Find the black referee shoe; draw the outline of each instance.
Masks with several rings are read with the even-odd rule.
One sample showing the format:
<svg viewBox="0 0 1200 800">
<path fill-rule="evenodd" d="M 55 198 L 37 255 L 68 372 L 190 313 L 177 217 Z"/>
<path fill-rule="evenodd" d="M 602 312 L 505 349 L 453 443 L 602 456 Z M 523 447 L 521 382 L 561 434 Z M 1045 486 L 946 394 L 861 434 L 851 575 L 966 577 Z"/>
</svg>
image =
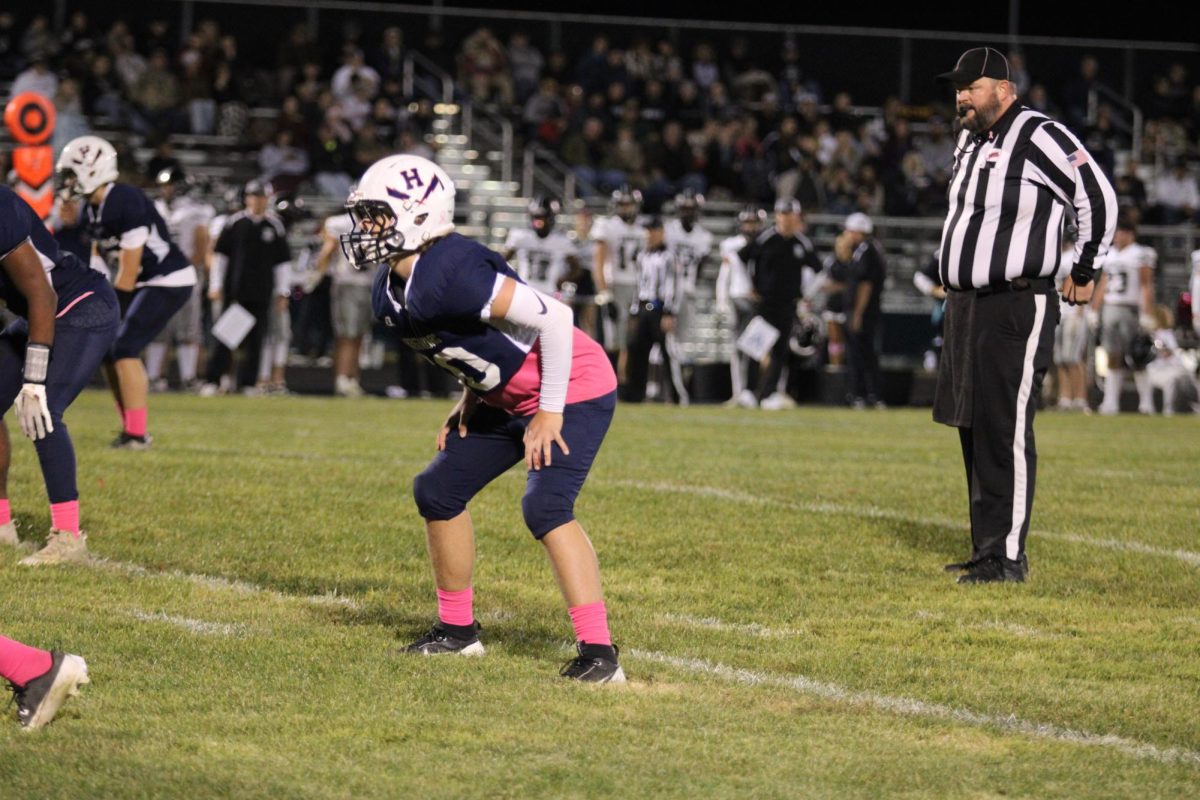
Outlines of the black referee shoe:
<svg viewBox="0 0 1200 800">
<path fill-rule="evenodd" d="M 961 565 L 951 565 L 947 566 L 960 566 L 965 569 L 965 573 L 957 579 L 957 584 L 973 584 L 997 582 L 1024 582 L 1028 574 L 1028 564 L 1026 556 L 1022 554 L 1018 559 L 1012 560 L 997 556 L 990 556 Z"/>
</svg>

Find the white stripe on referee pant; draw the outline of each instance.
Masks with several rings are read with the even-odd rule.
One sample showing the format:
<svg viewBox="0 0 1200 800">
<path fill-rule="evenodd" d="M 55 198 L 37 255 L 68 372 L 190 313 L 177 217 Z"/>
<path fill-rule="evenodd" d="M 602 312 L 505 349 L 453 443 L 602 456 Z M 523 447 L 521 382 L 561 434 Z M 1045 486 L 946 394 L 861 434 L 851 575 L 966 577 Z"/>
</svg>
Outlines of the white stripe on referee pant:
<svg viewBox="0 0 1200 800">
<path fill-rule="evenodd" d="M 1046 294 L 1034 293 L 1035 317 L 1025 350 L 1022 375 L 1017 398 L 1013 443 L 1013 471 L 1012 526 L 1006 540 L 1006 557 L 1011 560 L 1018 559 L 1021 530 L 1026 520 L 1027 488 L 1028 477 L 1025 449 L 1026 410 L 1029 404 L 1034 368 L 1034 362 L 1039 343 L 1046 307 Z"/>
</svg>

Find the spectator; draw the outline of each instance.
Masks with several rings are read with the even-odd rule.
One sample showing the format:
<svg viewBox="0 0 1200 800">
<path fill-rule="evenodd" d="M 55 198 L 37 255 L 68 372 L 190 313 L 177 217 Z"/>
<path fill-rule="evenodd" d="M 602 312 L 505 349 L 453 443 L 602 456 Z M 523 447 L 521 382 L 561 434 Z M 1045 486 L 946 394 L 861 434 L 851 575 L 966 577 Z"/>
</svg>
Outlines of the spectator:
<svg viewBox="0 0 1200 800">
<path fill-rule="evenodd" d="M 11 87 L 11 92 L 10 96 L 14 97 L 25 92 L 32 92 L 52 101 L 57 91 L 59 82 L 57 76 L 51 71 L 46 53 L 42 51 L 37 51 L 32 54 L 28 68 L 18 74 Z"/>
<path fill-rule="evenodd" d="M 460 73 L 474 100 L 483 103 L 490 103 L 497 99 L 507 109 L 515 103 L 513 83 L 505 50 L 487 26 L 478 29 L 464 40 L 460 54 Z"/>
<path fill-rule="evenodd" d="M 78 80 L 68 77 L 60 82 L 58 90 L 53 99 L 56 110 L 56 119 L 52 142 L 57 153 L 72 139 L 89 133 L 91 129 L 84 115 Z"/>
<path fill-rule="evenodd" d="M 1023 53 L 1019 51 L 1011 51 L 1007 57 L 1010 69 L 1010 80 L 1014 84 L 1016 91 L 1018 97 L 1025 97 L 1031 86 L 1031 78 L 1026 66 Z"/>
<path fill-rule="evenodd" d="M 1200 205 L 1200 195 L 1195 177 L 1190 174 L 1186 161 L 1182 158 L 1176 158 L 1169 171 L 1159 176 L 1154 185 L 1155 206 L 1153 210 L 1155 220 L 1161 224 L 1178 224 L 1191 221 Z"/>
<path fill-rule="evenodd" d="M 342 57 L 343 65 L 334 73 L 331 83 L 331 89 L 335 98 L 342 100 L 354 94 L 364 94 L 363 100 L 368 101 L 376 94 L 381 82 L 379 73 L 365 63 L 362 50 L 349 45 L 344 48 Z"/>
<path fill-rule="evenodd" d="M 946 122 L 939 116 L 934 115 L 929 121 L 929 132 L 927 137 L 916 146 L 921 155 L 932 180 L 941 188 L 947 185 L 955 154 L 955 143 L 948 133 Z"/>
<path fill-rule="evenodd" d="M 513 34 L 510 40 L 507 55 L 511 69 L 516 102 L 524 103 L 538 87 L 545 61 L 540 51 L 531 44 L 527 33 L 520 31 Z"/>
<path fill-rule="evenodd" d="M 350 166 L 352 162 L 352 153 L 349 143 L 349 130 L 342 136 L 333 123 L 325 122 L 319 126 L 315 140 L 310 151 L 310 163 L 313 174 L 313 182 L 324 196 L 343 203 L 350 191 L 353 180 L 349 173 Z"/>
<path fill-rule="evenodd" d="M 310 36 L 307 23 L 296 23 L 290 30 L 286 40 L 282 41 L 277 49 L 276 64 L 277 85 L 282 89 L 294 89 L 293 85 L 307 64 L 320 62 L 320 50 Z"/>
<path fill-rule="evenodd" d="M 15 20 L 11 12 L 0 10 L 0 78 L 6 79 L 15 76 L 19 65 L 15 26 Z"/>
<path fill-rule="evenodd" d="M 153 53 L 147 67 L 132 86 L 131 98 L 145 117 L 149 130 L 171 132 L 176 128 L 175 121 L 178 116 L 178 109 L 180 98 L 180 90 L 178 81 L 170 70 L 166 54 L 162 49 Z"/>
<path fill-rule="evenodd" d="M 650 169 L 650 182 L 646 194 L 647 207 L 657 209 L 665 199 L 686 189 L 691 189 L 701 195 L 706 189 L 705 180 L 691 146 L 685 138 L 682 125 L 677 121 L 670 121 L 663 128 L 659 142 L 652 143 L 647 153 L 647 162 Z"/>
<path fill-rule="evenodd" d="M 679 123 L 688 131 L 695 130 L 702 126 L 707 117 L 703 99 L 696 84 L 690 81 L 683 81 L 678 87 L 674 102 L 668 109 L 668 116 Z"/>
<path fill-rule="evenodd" d="M 576 69 L 576 80 L 587 94 L 598 91 L 607 84 L 604 79 L 606 70 L 608 47 L 608 38 L 602 34 L 594 37 L 590 51 L 580 59 Z"/>
<path fill-rule="evenodd" d="M 1067 83 L 1064 87 L 1062 95 L 1064 103 L 1064 111 L 1068 125 L 1073 129 L 1082 130 L 1086 124 L 1091 93 L 1098 83 L 1099 65 L 1096 59 L 1089 55 L 1081 59 L 1078 75 Z"/>
<path fill-rule="evenodd" d="M 1147 191 L 1144 183 L 1138 175 L 1138 166 L 1136 160 L 1131 158 L 1127 162 L 1125 171 L 1116 178 L 1114 186 L 1120 211 L 1135 222 L 1141 221 L 1147 207 Z"/>
<path fill-rule="evenodd" d="M 154 185 L 159 174 L 165 171 L 183 173 L 182 164 L 176 156 L 174 146 L 166 136 L 159 136 L 155 145 L 155 150 L 147 164 L 145 172 L 145 182 Z"/>
<path fill-rule="evenodd" d="M 526 136 L 531 139 L 535 138 L 553 146 L 561 134 L 561 128 L 558 123 L 564 121 L 567 113 L 566 103 L 560 95 L 557 81 L 552 77 L 544 77 L 539 84 L 538 91 L 527 99 L 522 114 L 522 120 L 526 126 Z"/>
<path fill-rule="evenodd" d="M 691 78 L 700 89 L 706 90 L 714 84 L 719 82 L 721 77 L 720 68 L 716 61 L 715 51 L 711 45 L 705 42 L 697 45 L 693 52 L 693 60 L 691 68 Z"/>
<path fill-rule="evenodd" d="M 20 38 L 19 49 L 26 59 L 33 61 L 39 58 L 51 58 L 58 53 L 59 42 L 50 26 L 49 20 L 47 16 L 39 14 L 33 18 Z"/>
<path fill-rule="evenodd" d="M 584 122 L 582 130 L 567 137 L 561 154 L 565 163 L 572 168 L 583 194 L 589 196 L 606 193 L 626 182 L 626 177 L 616 166 L 609 147 L 603 139 L 604 124 L 598 117 L 590 117 Z"/>
<path fill-rule="evenodd" d="M 384 30 L 380 46 L 371 55 L 370 63 L 384 83 L 390 80 L 402 81 L 404 77 L 405 51 L 403 45 L 403 37 L 402 30 L 396 26 L 389 26 Z"/>
<path fill-rule="evenodd" d="M 183 76 L 181 84 L 181 98 L 187 106 L 190 133 L 205 135 L 211 134 L 215 130 L 217 106 L 213 96 L 212 78 L 205 66 L 201 54 L 196 51 L 186 52 L 181 59 L 183 70 Z"/>
<path fill-rule="evenodd" d="M 309 168 L 309 158 L 304 150 L 294 144 L 292 132 L 287 129 L 279 129 L 275 135 L 273 141 L 263 146 L 259 154 L 258 162 L 261 173 L 260 180 L 270 185 L 275 193 L 288 194 L 293 193 L 308 174 Z"/>
<path fill-rule="evenodd" d="M 113 60 L 114 68 L 120 79 L 122 85 L 128 87 L 134 87 L 147 67 L 147 62 L 134 48 L 132 35 L 129 31 L 126 22 L 118 21 L 111 28 L 107 37 L 109 52 Z"/>
</svg>

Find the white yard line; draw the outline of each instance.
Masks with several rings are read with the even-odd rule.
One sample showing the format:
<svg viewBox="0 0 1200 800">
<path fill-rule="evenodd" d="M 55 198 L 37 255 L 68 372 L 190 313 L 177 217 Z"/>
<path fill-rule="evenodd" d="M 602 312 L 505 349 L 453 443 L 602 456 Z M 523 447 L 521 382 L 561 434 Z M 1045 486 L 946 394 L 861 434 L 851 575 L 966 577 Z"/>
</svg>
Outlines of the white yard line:
<svg viewBox="0 0 1200 800">
<path fill-rule="evenodd" d="M 801 676 L 786 676 L 735 668 L 706 661 L 635 649 L 626 652 L 634 658 L 662 664 L 692 673 L 708 675 L 744 685 L 760 685 L 789 689 L 806 694 L 862 707 L 871 707 L 897 714 L 938 719 L 1082 745 L 1109 747 L 1140 759 L 1200 766 L 1200 752 L 1181 748 L 1164 748 L 1111 734 L 1098 734 L 1066 728 L 1054 724 L 1025 721 L 1012 715 L 987 714 L 908 698 L 855 690 Z M 175 570 L 156 571 L 131 563 L 95 559 L 87 563 L 94 567 L 141 577 L 182 581 L 239 594 L 263 594 L 281 599 L 354 608 L 360 607 L 353 599 L 329 595 L 313 596 L 289 595 L 248 582 Z M 172 624 L 202 635 L 232 635 L 246 629 L 238 624 L 216 623 L 135 610 L 129 614 L 140 621 Z M 720 620 L 682 615 L 665 615 L 664 619 L 681 623 L 764 636 L 800 635 L 792 629 L 772 629 L 754 624 L 725 623 Z"/>
<path fill-rule="evenodd" d="M 232 636 L 246 631 L 246 626 L 239 624 L 217 623 L 169 615 L 162 612 L 147 612 L 135 609 L 129 612 L 133 618 L 143 622 L 156 622 L 169 624 L 199 635 Z"/>
<path fill-rule="evenodd" d="M 780 675 L 737 668 L 704 660 L 678 657 L 652 651 L 630 650 L 627 654 L 633 658 L 665 665 L 686 672 L 710 676 L 737 684 L 788 689 L 804 694 L 855 706 L 873 708 L 898 715 L 935 719 L 1079 745 L 1111 748 L 1136 758 L 1164 763 L 1180 763 L 1200 767 L 1200 752 L 1178 747 L 1165 748 L 1112 734 L 1101 734 L 1067 728 L 1054 724 L 1024 720 L 1012 715 L 990 714 L 903 697 L 849 689 L 838 685 L 801 676 Z"/>
<path fill-rule="evenodd" d="M 934 517 L 919 517 L 904 513 L 865 505 L 848 505 L 825 502 L 790 502 L 744 492 L 714 487 L 658 482 L 643 482 L 626 480 L 600 481 L 605 485 L 656 492 L 704 497 L 751 505 L 772 506 L 803 512 L 857 517 L 936 526 L 957 530 L 968 530 L 966 523 Z M 1157 547 L 1139 542 L 1089 537 L 1080 534 L 1033 530 L 1029 534 L 1034 537 L 1083 545 L 1091 547 L 1174 559 L 1200 568 L 1200 553 L 1192 551 Z"/>
<path fill-rule="evenodd" d="M 670 624 L 728 632 L 740 633 L 763 638 L 782 637 L 792 637 L 805 635 L 805 631 L 794 628 L 771 628 L 755 623 L 731 623 L 710 617 L 699 617 L 690 615 L 669 613 L 660 615 L 659 619 Z"/>
<path fill-rule="evenodd" d="M 99 558 L 93 558 L 87 565 L 97 568 L 142 577 L 180 580 L 210 589 L 227 590 L 243 595 L 256 594 L 267 594 L 277 599 L 296 600 L 315 605 L 336 606 L 354 609 L 360 608 L 360 604 L 351 598 L 335 595 L 292 595 L 247 582 L 223 577 L 189 573 L 179 570 L 154 570 L 135 564 Z"/>
</svg>

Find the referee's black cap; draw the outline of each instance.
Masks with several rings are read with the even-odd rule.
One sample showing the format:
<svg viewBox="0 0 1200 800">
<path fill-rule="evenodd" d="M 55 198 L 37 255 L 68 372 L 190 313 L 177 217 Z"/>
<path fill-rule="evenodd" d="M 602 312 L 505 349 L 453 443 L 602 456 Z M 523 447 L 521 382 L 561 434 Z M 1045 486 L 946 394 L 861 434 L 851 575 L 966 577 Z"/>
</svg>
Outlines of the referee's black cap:
<svg viewBox="0 0 1200 800">
<path fill-rule="evenodd" d="M 982 77 L 1007 81 L 1011 80 L 1011 72 L 1007 58 L 996 49 L 988 47 L 979 47 L 966 50 L 960 57 L 953 70 L 938 75 L 938 79 L 957 85 L 966 85 Z"/>
</svg>

